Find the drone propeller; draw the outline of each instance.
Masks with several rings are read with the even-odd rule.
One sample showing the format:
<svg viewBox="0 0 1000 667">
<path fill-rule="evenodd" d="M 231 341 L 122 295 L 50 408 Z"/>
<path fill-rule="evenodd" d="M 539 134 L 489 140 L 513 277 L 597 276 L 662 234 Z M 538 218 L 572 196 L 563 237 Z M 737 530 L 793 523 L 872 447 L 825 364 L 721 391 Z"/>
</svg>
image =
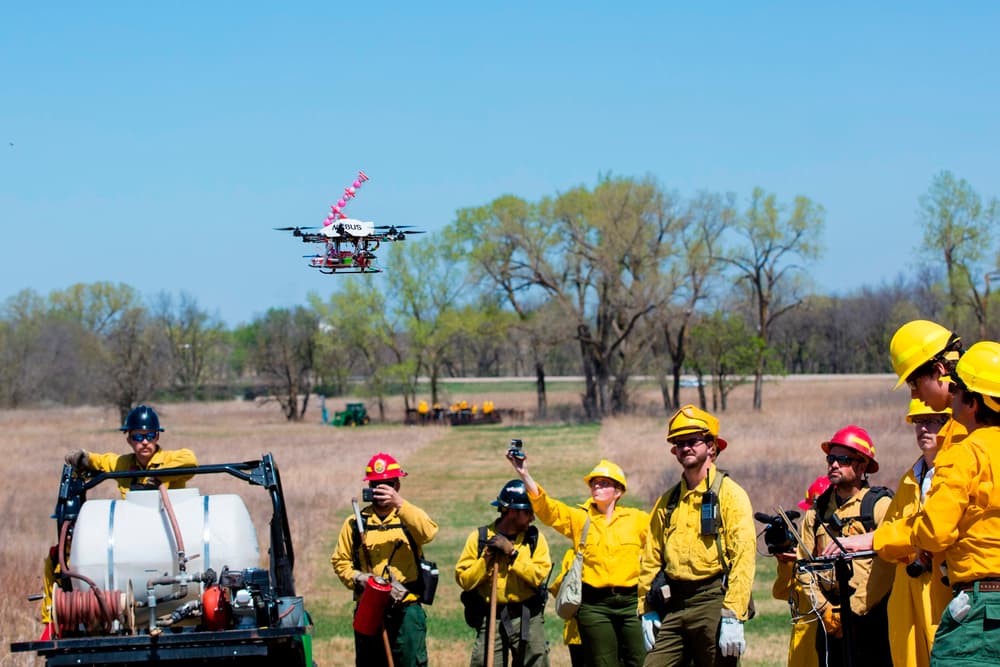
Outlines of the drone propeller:
<svg viewBox="0 0 1000 667">
<path fill-rule="evenodd" d="M 297 226 L 293 227 L 287 227 L 273 228 L 274 230 L 281 231 L 291 231 L 294 236 L 298 237 L 303 235 L 303 230 L 307 230 L 318 229 L 318 227 L 300 227 Z"/>
<path fill-rule="evenodd" d="M 379 225 L 374 227 L 374 229 L 384 229 L 388 230 L 397 229 L 410 229 L 414 227 L 414 225 Z"/>
</svg>

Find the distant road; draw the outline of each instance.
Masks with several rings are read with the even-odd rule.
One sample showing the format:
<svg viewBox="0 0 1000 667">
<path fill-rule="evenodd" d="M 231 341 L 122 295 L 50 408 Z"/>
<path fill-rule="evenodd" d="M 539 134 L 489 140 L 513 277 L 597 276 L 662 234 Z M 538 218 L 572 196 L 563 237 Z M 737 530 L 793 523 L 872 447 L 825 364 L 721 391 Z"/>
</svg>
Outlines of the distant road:
<svg viewBox="0 0 1000 667">
<path fill-rule="evenodd" d="M 890 372 L 882 374 L 798 374 L 783 376 L 766 375 L 765 381 L 785 380 L 792 381 L 838 381 L 868 379 L 883 379 L 887 381 L 895 382 L 896 376 Z M 439 382 L 443 382 L 459 384 L 464 383 L 471 383 L 532 382 L 536 381 L 534 376 L 506 376 L 502 377 L 439 378 Z M 584 382 L 584 376 L 546 376 L 546 382 Z M 696 378 L 692 375 L 681 375 L 681 383 L 686 386 L 695 386 Z M 644 381 L 656 381 L 654 376 L 634 376 L 629 379 Z M 419 382 L 429 382 L 429 378 L 421 377 Z M 710 378 L 706 378 L 706 383 L 710 382 Z"/>
</svg>

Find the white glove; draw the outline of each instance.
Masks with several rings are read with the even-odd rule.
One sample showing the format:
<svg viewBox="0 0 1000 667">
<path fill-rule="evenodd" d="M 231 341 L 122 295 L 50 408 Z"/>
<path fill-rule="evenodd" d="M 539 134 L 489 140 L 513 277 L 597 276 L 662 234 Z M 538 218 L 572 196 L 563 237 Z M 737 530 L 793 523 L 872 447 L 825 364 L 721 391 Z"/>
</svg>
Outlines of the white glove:
<svg viewBox="0 0 1000 667">
<path fill-rule="evenodd" d="M 733 617 L 722 616 L 719 637 L 719 647 L 723 656 L 730 657 L 740 657 L 746 649 L 746 644 L 744 634 L 743 622 Z"/>
<path fill-rule="evenodd" d="M 390 596 L 394 603 L 398 603 L 405 599 L 409 592 L 403 584 L 394 579 L 391 582 Z"/>
<path fill-rule="evenodd" d="M 654 647 L 657 632 L 661 626 L 661 620 L 659 614 L 655 611 L 650 611 L 643 614 L 641 618 L 644 643 L 648 653 Z"/>
<path fill-rule="evenodd" d="M 968 595 L 965 591 L 961 591 L 948 605 L 948 610 L 954 620 L 960 623 L 969 613 L 971 606 Z"/>
</svg>

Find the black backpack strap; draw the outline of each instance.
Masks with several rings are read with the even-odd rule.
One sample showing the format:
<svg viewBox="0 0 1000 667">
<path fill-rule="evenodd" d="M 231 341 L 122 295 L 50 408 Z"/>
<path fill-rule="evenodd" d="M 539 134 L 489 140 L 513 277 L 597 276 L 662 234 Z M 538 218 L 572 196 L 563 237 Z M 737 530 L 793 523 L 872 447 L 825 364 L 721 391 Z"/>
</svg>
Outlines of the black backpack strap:
<svg viewBox="0 0 1000 667">
<path fill-rule="evenodd" d="M 815 538 L 819 525 L 823 523 L 823 519 L 833 493 L 834 493 L 834 487 L 830 486 L 814 500 L 813 508 L 815 512 L 814 517 L 814 521 L 812 529 Z M 808 554 L 811 556 L 814 554 Z"/>
<path fill-rule="evenodd" d="M 887 487 L 879 486 L 875 486 L 870 488 L 861 501 L 861 510 L 860 519 L 867 533 L 875 530 L 876 526 L 874 514 L 874 507 L 879 500 L 885 497 L 893 497 L 893 491 Z"/>
<path fill-rule="evenodd" d="M 672 515 L 679 503 L 681 488 L 681 484 L 679 481 L 668 493 L 668 498 L 666 510 L 665 524 L 665 528 L 669 527 Z"/>
<path fill-rule="evenodd" d="M 718 522 L 715 540 L 718 556 L 723 569 L 723 574 L 724 588 L 728 588 L 728 579 L 730 568 L 728 561 L 725 558 L 722 545 L 722 539 L 723 527 L 719 493 L 724 479 L 728 476 L 728 472 L 723 470 L 717 469 L 715 479 L 711 485 L 710 489 L 714 497 L 713 501 L 717 506 L 715 514 L 718 518 Z"/>
</svg>

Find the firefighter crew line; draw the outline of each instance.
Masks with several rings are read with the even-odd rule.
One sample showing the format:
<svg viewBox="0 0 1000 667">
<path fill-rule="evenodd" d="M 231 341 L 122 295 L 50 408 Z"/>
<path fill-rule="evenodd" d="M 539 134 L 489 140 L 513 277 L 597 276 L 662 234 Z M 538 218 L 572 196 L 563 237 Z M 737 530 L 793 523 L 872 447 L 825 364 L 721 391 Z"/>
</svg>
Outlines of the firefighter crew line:
<svg viewBox="0 0 1000 667">
<path fill-rule="evenodd" d="M 807 489 L 800 529 L 793 532 L 790 514 L 772 518 L 763 534 L 778 567 L 772 595 L 788 601 L 792 619 L 787 661 L 789 665 L 1000 666 L 1000 343 L 982 340 L 965 350 L 957 334 L 928 320 L 914 320 L 897 329 L 888 349 L 898 384 L 908 386 L 912 398 L 904 418 L 913 428 L 918 452 L 895 488 L 872 486 L 867 478 L 880 469 L 875 442 L 863 426 L 845 425 L 816 447 L 817 465 L 827 471 Z M 602 460 L 583 478 L 591 497 L 575 506 L 551 497 L 531 473 L 519 440 L 506 453 L 516 477 L 503 484 L 492 504 L 497 516 L 469 532 L 455 567 L 467 624 L 476 632 L 469 665 L 544 666 L 550 663 L 543 622 L 549 589 L 559 589 L 557 605 L 574 666 L 639 666 L 736 665 L 748 648 L 743 625 L 755 615 L 752 593 L 757 548 L 754 515 L 747 492 L 716 463 L 729 444 L 721 435 L 718 417 L 687 404 L 668 420 L 666 442 L 681 470 L 648 512 L 619 505 L 628 488 L 626 473 L 612 461 Z M 353 499 L 353 513 L 343 523 L 330 561 L 337 576 L 354 595 L 355 658 L 357 666 L 427 666 L 425 605 L 432 603 L 437 589 L 438 566 L 425 558 L 424 548 L 439 533 L 436 521 L 403 495 L 403 466 L 388 453 L 377 453 L 365 466 L 363 508 Z M 75 450 L 65 460 L 79 469 L 154 468 L 180 456 L 184 465 L 195 465 L 193 452 L 159 448 L 160 423 L 153 409 L 139 405 L 122 425 L 134 454 L 123 456 Z M 560 570 L 553 572 L 550 546 L 534 524 L 536 517 L 568 539 Z M 47 579 L 59 565 L 46 560 Z"/>
</svg>

